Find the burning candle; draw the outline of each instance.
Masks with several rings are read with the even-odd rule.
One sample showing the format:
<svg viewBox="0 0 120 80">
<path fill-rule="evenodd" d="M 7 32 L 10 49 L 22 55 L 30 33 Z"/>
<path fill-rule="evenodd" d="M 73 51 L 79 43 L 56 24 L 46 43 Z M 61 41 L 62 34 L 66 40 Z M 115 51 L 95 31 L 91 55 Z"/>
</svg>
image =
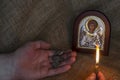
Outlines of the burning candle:
<svg viewBox="0 0 120 80">
<path fill-rule="evenodd" d="M 96 45 L 96 59 L 95 70 L 96 76 L 96 80 L 98 80 L 97 73 L 98 75 L 99 64 L 100 54 L 99 45 Z"/>
<path fill-rule="evenodd" d="M 100 55 L 99 47 L 100 46 L 96 45 L 96 65 L 95 65 L 97 69 L 99 67 L 99 63 Z"/>
</svg>

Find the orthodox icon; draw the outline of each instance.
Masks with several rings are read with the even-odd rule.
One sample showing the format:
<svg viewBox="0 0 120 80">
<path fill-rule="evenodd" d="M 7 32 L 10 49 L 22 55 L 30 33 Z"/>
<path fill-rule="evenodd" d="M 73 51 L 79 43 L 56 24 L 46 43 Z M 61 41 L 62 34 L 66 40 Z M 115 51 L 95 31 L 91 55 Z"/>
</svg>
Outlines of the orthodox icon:
<svg viewBox="0 0 120 80">
<path fill-rule="evenodd" d="M 101 13 L 97 11 L 88 11 L 83 13 L 76 19 L 75 23 L 74 28 L 73 49 L 80 51 L 78 52 L 83 52 L 94 53 L 96 48 L 96 46 L 97 44 L 100 48 L 101 52 L 105 54 L 106 55 L 108 55 L 109 38 L 110 30 L 110 25 L 108 19 Z"/>
</svg>

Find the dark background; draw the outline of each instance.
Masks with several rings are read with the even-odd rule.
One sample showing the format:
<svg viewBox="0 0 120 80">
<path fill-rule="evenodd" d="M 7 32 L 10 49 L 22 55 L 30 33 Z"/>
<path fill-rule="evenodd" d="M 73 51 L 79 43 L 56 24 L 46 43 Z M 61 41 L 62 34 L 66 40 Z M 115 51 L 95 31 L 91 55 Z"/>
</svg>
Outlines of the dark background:
<svg viewBox="0 0 120 80">
<path fill-rule="evenodd" d="M 98 10 L 104 13 L 109 19 L 111 23 L 111 38 L 109 56 L 101 56 L 100 61 L 100 70 L 104 73 L 107 78 L 112 77 L 116 80 L 120 80 L 120 9 L 120 0 L 0 0 L 0 51 L 1 53 L 6 52 L 10 52 L 15 50 L 22 45 L 29 41 L 39 40 L 43 40 L 49 42 L 52 46 L 53 48 L 62 49 L 71 49 L 72 44 L 73 24 L 75 19 L 79 14 L 80 13 L 86 10 Z M 78 53 L 77 60 L 75 64 L 73 66 L 71 70 L 65 73 L 55 76 L 43 79 L 44 80 L 84 80 L 90 73 L 94 71 L 94 65 L 95 59 L 93 53 L 92 55 L 86 54 Z"/>
</svg>

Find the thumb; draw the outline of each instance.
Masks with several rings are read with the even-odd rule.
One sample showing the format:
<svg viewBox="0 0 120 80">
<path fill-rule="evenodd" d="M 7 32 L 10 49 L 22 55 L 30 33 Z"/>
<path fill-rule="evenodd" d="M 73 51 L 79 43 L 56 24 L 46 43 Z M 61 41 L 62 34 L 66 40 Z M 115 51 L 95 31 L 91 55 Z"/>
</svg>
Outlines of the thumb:
<svg viewBox="0 0 120 80">
<path fill-rule="evenodd" d="M 89 77 L 88 75 L 88 78 L 85 80 L 96 80 L 96 75 L 97 74 L 93 73 L 92 74 L 91 73 Z"/>
<path fill-rule="evenodd" d="M 105 80 L 105 78 L 102 72 L 98 72 L 98 76 L 99 80 Z"/>
<path fill-rule="evenodd" d="M 49 49 L 50 48 L 50 44 L 46 42 L 42 41 L 36 41 L 34 42 L 33 43 L 35 48 L 45 49 Z"/>
</svg>

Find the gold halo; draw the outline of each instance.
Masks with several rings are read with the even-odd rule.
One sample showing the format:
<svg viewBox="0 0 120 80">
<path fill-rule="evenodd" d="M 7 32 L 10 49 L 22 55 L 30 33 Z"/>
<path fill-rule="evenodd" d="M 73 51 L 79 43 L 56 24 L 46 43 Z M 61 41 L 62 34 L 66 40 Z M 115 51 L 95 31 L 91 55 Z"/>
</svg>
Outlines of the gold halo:
<svg viewBox="0 0 120 80">
<path fill-rule="evenodd" d="M 95 20 L 93 19 L 88 19 L 86 22 L 85 26 L 87 31 L 89 31 L 88 24 L 88 22 L 91 20 Z M 98 27 L 98 24 L 96 28 L 95 31 Z M 96 20 L 95 21 L 98 23 Z"/>
</svg>

